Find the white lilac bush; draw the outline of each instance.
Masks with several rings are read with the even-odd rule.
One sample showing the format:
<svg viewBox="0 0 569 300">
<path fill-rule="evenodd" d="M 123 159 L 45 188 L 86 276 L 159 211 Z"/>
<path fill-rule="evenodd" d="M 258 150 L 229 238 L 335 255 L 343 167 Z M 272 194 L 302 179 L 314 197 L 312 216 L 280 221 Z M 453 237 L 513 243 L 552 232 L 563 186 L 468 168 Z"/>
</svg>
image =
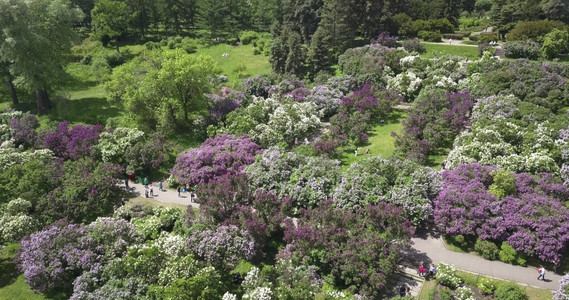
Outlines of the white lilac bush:
<svg viewBox="0 0 569 300">
<path fill-rule="evenodd" d="M 420 91 L 422 84 L 422 79 L 415 74 L 415 73 L 411 71 L 407 71 L 407 72 L 399 74 L 394 77 L 389 78 L 387 81 L 387 88 L 399 92 L 403 96 L 409 101 L 413 101 Z"/>
<path fill-rule="evenodd" d="M 484 165 L 495 165 L 510 171 L 537 174 L 543 172 L 558 174 L 560 168 L 556 161 L 556 153 L 558 148 L 555 144 L 556 133 L 545 124 L 539 124 L 524 128 L 506 119 L 502 119 L 498 122 L 487 125 L 474 126 L 471 131 L 465 131 L 455 138 L 453 148 L 446 159 L 445 168 L 450 169 L 456 168 L 460 163 L 471 163 L 478 162 Z"/>
<path fill-rule="evenodd" d="M 121 163 L 124 158 L 125 153 L 128 148 L 133 146 L 144 137 L 144 132 L 137 129 L 119 127 L 110 132 L 102 132 L 100 135 L 99 143 L 94 149 L 96 154 L 98 154 L 103 162 L 110 162 Z"/>
<path fill-rule="evenodd" d="M 34 232 L 38 227 L 38 222 L 31 216 L 30 212 L 32 205 L 29 201 L 19 198 L 9 202 L 3 207 L 0 206 L 0 247 L 6 243 L 17 242 L 26 235 Z"/>
<path fill-rule="evenodd" d="M 476 300 L 474 292 L 469 288 L 467 287 L 458 287 L 454 293 L 454 296 L 456 300 Z"/>
<path fill-rule="evenodd" d="M 437 282 L 442 285 L 446 286 L 452 289 L 456 289 L 462 283 L 462 279 L 456 275 L 456 268 L 452 265 L 447 264 L 442 262 L 437 264 L 435 277 Z"/>
<path fill-rule="evenodd" d="M 336 186 L 340 182 L 341 169 L 338 161 L 320 157 L 311 157 L 296 153 L 283 151 L 276 147 L 271 147 L 264 152 L 262 156 L 258 156 L 255 162 L 245 169 L 249 179 L 250 185 L 255 189 L 263 189 L 273 192 L 281 197 L 290 196 L 294 201 L 293 205 L 298 209 L 315 207 L 320 201 L 331 197 Z"/>
<path fill-rule="evenodd" d="M 36 160 L 42 162 L 46 163 L 54 159 L 53 151 L 45 149 L 23 151 L 13 148 L 0 148 L 0 171 L 3 171 L 9 168 L 10 166 L 18 164 L 24 164 L 28 162 Z"/>
<path fill-rule="evenodd" d="M 344 172 L 342 179 L 333 196 L 334 202 L 338 207 L 356 209 L 369 204 L 376 204 L 380 202 L 392 203 L 402 208 L 406 216 L 414 225 L 418 225 L 432 214 L 432 202 L 442 187 L 441 176 L 433 169 L 421 166 L 408 160 L 386 160 L 380 157 L 371 157 L 353 164 Z"/>
</svg>

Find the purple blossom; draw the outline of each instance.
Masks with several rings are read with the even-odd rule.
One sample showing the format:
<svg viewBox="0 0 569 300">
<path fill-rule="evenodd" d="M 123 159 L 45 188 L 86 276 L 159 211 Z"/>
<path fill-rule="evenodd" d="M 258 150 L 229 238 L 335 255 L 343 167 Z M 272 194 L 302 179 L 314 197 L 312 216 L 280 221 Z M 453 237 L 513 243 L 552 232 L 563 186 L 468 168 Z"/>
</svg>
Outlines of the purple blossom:
<svg viewBox="0 0 569 300">
<path fill-rule="evenodd" d="M 172 174 L 177 177 L 178 181 L 185 184 L 205 184 L 214 178 L 227 174 L 240 174 L 246 166 L 255 161 L 255 155 L 260 152 L 258 145 L 253 142 L 245 135 L 241 136 L 237 136 L 225 134 L 220 134 L 214 138 L 207 139 L 199 148 L 195 148 L 188 151 L 179 156 L 173 169 Z"/>
<path fill-rule="evenodd" d="M 101 125 L 93 125 L 87 126 L 79 125 L 73 126 L 69 131 L 69 121 L 64 121 L 59 123 L 55 131 L 47 133 L 44 136 L 43 143 L 45 147 L 53 151 L 56 156 L 66 159 L 76 160 L 83 157 L 88 157 L 92 155 L 92 148 L 97 145 L 100 134 L 104 131 L 104 127 Z"/>
</svg>

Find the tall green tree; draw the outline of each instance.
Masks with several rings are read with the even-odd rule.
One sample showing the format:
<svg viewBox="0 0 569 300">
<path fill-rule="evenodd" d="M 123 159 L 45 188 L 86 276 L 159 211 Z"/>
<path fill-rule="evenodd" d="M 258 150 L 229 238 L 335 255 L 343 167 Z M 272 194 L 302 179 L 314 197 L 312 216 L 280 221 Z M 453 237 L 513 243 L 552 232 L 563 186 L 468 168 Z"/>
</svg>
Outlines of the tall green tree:
<svg viewBox="0 0 569 300">
<path fill-rule="evenodd" d="M 105 43 L 109 39 L 114 39 L 117 52 L 120 52 L 119 45 L 119 41 L 121 36 L 127 33 L 130 23 L 133 19 L 133 15 L 125 2 L 110 0 L 99 0 L 91 12 L 92 16 L 92 26 L 95 36 Z"/>
<path fill-rule="evenodd" d="M 557 20 L 562 21 L 569 24 L 569 0 L 543 0 L 541 4 L 542 10 L 545 17 L 550 20 Z"/>
<path fill-rule="evenodd" d="M 174 29 L 175 32 L 180 33 L 184 27 L 187 28 L 194 26 L 196 14 L 197 14 L 197 0 L 157 0 L 156 5 L 161 19 L 165 27 L 169 29 Z"/>
<path fill-rule="evenodd" d="M 207 108 L 207 99 L 204 94 L 211 93 L 214 86 L 211 79 L 218 75 L 221 71 L 211 57 L 200 55 L 191 55 L 181 51 L 151 53 L 147 56 L 143 56 L 115 69 L 110 80 L 105 86 L 110 101 L 116 101 L 124 107 L 131 119 L 137 123 L 141 128 L 153 130 L 158 128 L 165 129 L 188 128 L 194 118 L 205 113 Z"/>
<path fill-rule="evenodd" d="M 78 40 L 78 36 L 71 26 L 83 19 L 83 14 L 79 8 L 72 8 L 70 0 L 0 0 L 0 51 L 0 63 L 8 65 L 10 74 L 15 77 L 19 84 L 36 93 L 38 114 L 43 114 L 48 112 L 51 107 L 51 103 L 48 92 L 66 76 L 64 69 L 70 49 L 74 42 Z"/>
</svg>

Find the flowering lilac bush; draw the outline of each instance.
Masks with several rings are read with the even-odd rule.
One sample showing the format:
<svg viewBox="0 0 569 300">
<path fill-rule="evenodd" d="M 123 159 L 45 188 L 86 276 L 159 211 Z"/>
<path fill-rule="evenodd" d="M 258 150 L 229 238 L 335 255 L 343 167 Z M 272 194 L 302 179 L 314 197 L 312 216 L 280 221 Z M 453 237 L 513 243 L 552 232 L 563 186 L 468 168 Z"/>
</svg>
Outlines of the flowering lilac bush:
<svg viewBox="0 0 569 300">
<path fill-rule="evenodd" d="M 293 200 L 293 206 L 297 209 L 314 207 L 322 200 L 330 198 L 337 183 L 339 182 L 341 169 L 338 161 L 317 157 L 308 157 L 300 154 L 289 152 L 284 152 L 274 146 L 266 150 L 254 163 L 247 167 L 246 171 L 253 189 L 263 189 L 274 193 L 280 197 L 290 196 Z"/>
<path fill-rule="evenodd" d="M 224 174 L 224 175 L 214 178 L 207 183 L 198 185 L 196 194 L 197 194 L 198 203 L 200 203 L 200 215 L 202 218 L 202 222 L 207 223 L 219 224 L 227 219 L 237 210 L 240 205 L 245 205 L 249 204 L 252 197 L 250 191 L 246 174 L 231 175 L 233 174 Z M 192 207 L 188 206 L 187 216 L 190 217 L 192 212 Z"/>
<path fill-rule="evenodd" d="M 59 123 L 54 131 L 44 133 L 43 138 L 43 145 L 48 149 L 52 150 L 56 156 L 65 159 L 71 159 L 76 160 L 85 157 L 89 157 L 93 155 L 92 148 L 98 144 L 99 137 L 105 128 L 101 125 L 94 125 L 90 126 L 76 125 L 69 129 L 69 121 L 63 121 Z"/>
<path fill-rule="evenodd" d="M 287 98 L 294 101 L 299 102 L 304 102 L 306 97 L 311 93 L 311 90 L 307 88 L 303 87 L 299 87 L 283 95 L 283 98 Z"/>
<path fill-rule="evenodd" d="M 328 85 L 315 85 L 310 92 L 304 99 L 304 101 L 311 102 L 315 104 L 323 117 L 328 118 L 336 113 L 340 105 L 345 94 L 341 90 L 337 88 L 330 88 Z"/>
<path fill-rule="evenodd" d="M 176 177 L 179 182 L 185 184 L 205 184 L 216 177 L 228 174 L 234 175 L 239 174 L 243 171 L 246 166 L 254 162 L 256 153 L 259 153 L 259 147 L 246 136 L 237 136 L 226 134 L 220 134 L 214 138 L 207 139 L 199 148 L 191 149 L 178 157 L 172 171 L 172 175 Z"/>
<path fill-rule="evenodd" d="M 519 111 L 520 100 L 513 95 L 509 95 L 505 96 L 492 96 L 481 99 L 477 102 L 472 111 L 471 123 L 475 123 L 484 120 L 495 121 L 502 118 L 513 118 Z"/>
<path fill-rule="evenodd" d="M 326 83 L 327 86 L 331 89 L 337 89 L 341 91 L 344 95 L 347 95 L 353 91 L 358 88 L 357 80 L 355 77 L 348 75 L 344 75 L 336 77 L 329 78 Z"/>
<path fill-rule="evenodd" d="M 227 225 L 232 224 L 249 232 L 254 239 L 255 243 L 255 249 L 258 256 L 264 256 L 263 252 L 268 240 L 272 237 L 281 235 L 283 230 L 282 225 L 287 215 L 292 215 L 290 214 L 292 200 L 288 197 L 281 199 L 277 196 L 259 188 L 255 193 L 250 205 L 243 205 L 238 208 L 230 218 L 223 223 Z"/>
<path fill-rule="evenodd" d="M 85 159 L 81 159 L 76 161 L 66 161 L 62 167 L 62 173 L 58 179 L 58 186 L 54 189 L 48 192 L 46 196 L 38 199 L 35 209 L 41 213 L 37 215 L 46 223 L 52 222 L 65 217 L 77 222 L 91 221 L 109 212 L 113 207 L 119 203 L 122 195 L 121 188 L 117 185 L 118 179 L 124 174 L 124 170 L 121 166 L 107 163 L 97 163 L 91 160 Z"/>
<path fill-rule="evenodd" d="M 133 145 L 127 148 L 124 154 L 124 160 L 126 172 L 129 174 L 147 174 L 157 169 L 164 164 L 173 164 L 175 157 L 173 153 L 176 153 L 176 146 L 174 143 L 167 140 L 166 136 L 159 132 L 155 132 L 147 136 Z"/>
<path fill-rule="evenodd" d="M 547 123 L 530 125 L 526 127 L 519 126 L 513 120 L 500 118 L 494 122 L 480 122 L 474 125 L 471 131 L 464 131 L 455 139 L 453 148 L 446 159 L 446 168 L 454 168 L 460 164 L 478 162 L 484 165 L 495 165 L 514 172 L 525 172 L 536 174 L 547 172 L 557 174 L 559 170 L 558 161 L 559 149 L 555 142 L 558 133 Z"/>
<path fill-rule="evenodd" d="M 560 285 L 558 290 L 554 292 L 554 296 L 553 299 L 556 300 L 565 300 L 569 299 L 569 275 L 565 275 L 561 278 L 560 283 Z"/>
<path fill-rule="evenodd" d="M 39 122 L 36 116 L 31 114 L 25 114 L 18 118 L 16 117 L 11 119 L 10 123 L 10 127 L 11 137 L 15 142 L 17 146 L 21 145 L 27 148 L 34 146 L 35 144 L 37 133 L 36 135 L 35 129 L 39 127 Z"/>
<path fill-rule="evenodd" d="M 376 39 L 372 39 L 371 44 L 378 44 L 387 47 L 392 48 L 396 48 L 397 46 L 398 37 L 396 36 L 391 36 L 389 33 L 385 32 L 380 32 L 377 38 Z"/>
<path fill-rule="evenodd" d="M 244 81 L 242 85 L 245 92 L 251 95 L 259 97 L 263 97 L 265 98 L 269 96 L 269 91 L 274 82 L 270 76 L 266 75 L 259 75 L 255 77 L 250 77 Z"/>
<path fill-rule="evenodd" d="M 224 86 L 218 93 L 213 94 L 209 94 L 208 97 L 210 100 L 209 112 L 210 116 L 207 122 L 211 124 L 216 124 L 219 122 L 224 122 L 227 114 L 241 106 L 246 101 L 246 97 L 243 93 L 236 91 Z"/>
<path fill-rule="evenodd" d="M 432 210 L 431 202 L 434 200 L 441 188 L 441 182 L 440 175 L 431 168 L 422 167 L 410 161 L 386 160 L 380 157 L 370 157 L 363 161 L 352 164 L 342 177 L 342 181 L 336 189 L 333 197 L 335 205 L 344 209 L 357 209 L 369 204 L 376 204 L 384 202 L 388 202 L 400 207 L 412 224 L 417 225 L 428 218 L 431 214 Z"/>
<path fill-rule="evenodd" d="M 0 206 L 0 247 L 8 243 L 19 242 L 20 239 L 29 234 L 35 231 L 38 226 L 37 222 L 31 215 L 32 204 L 28 201 L 20 198 L 9 201 L 4 207 Z"/>
<path fill-rule="evenodd" d="M 137 129 L 125 128 L 120 127 L 108 132 L 101 132 L 99 142 L 93 149 L 96 156 L 100 158 L 104 162 L 112 162 L 122 164 L 124 163 L 124 156 L 126 151 L 131 147 L 144 138 L 144 132 Z"/>
<path fill-rule="evenodd" d="M 339 112 L 330 119 L 331 128 L 326 135 L 322 136 L 315 146 L 315 151 L 319 153 L 331 153 L 335 147 L 349 143 L 365 142 L 368 138 L 368 132 L 373 124 L 380 123 L 401 99 L 398 95 L 388 90 L 382 90 L 368 82 L 362 88 L 355 91 L 348 97 L 344 97 L 340 106 Z"/>
<path fill-rule="evenodd" d="M 197 258 L 207 261 L 216 267 L 226 270 L 234 268 L 240 259 L 250 260 L 255 254 L 254 244 L 254 240 L 248 232 L 244 231 L 233 225 L 227 226 L 222 225 L 213 230 L 207 230 L 193 233 L 187 240 L 188 246 Z"/>
<path fill-rule="evenodd" d="M 549 109 L 555 113 L 561 108 L 569 104 L 569 99 L 567 92 L 569 87 L 566 83 L 569 76 L 569 67 L 562 64 L 545 63 L 528 61 L 529 60 L 499 61 L 485 58 L 475 63 L 469 64 L 469 72 L 472 76 L 463 87 L 471 89 L 471 93 L 480 97 L 486 97 L 499 94 L 504 95 L 512 94 L 519 98 L 520 100 L 533 103 Z"/>
<path fill-rule="evenodd" d="M 293 76 L 284 79 L 278 83 L 270 87 L 269 92 L 268 90 L 270 96 L 277 97 L 277 98 L 291 92 L 296 89 L 304 87 L 304 82 L 298 79 L 293 75 Z"/>
<path fill-rule="evenodd" d="M 435 150 L 440 147 L 449 147 L 452 140 L 469 125 L 468 115 L 474 104 L 472 97 L 465 93 L 459 93 L 445 92 L 439 89 L 424 91 L 417 100 L 417 104 L 407 119 L 403 121 L 404 131 L 401 135 L 393 133 L 396 138 L 395 144 L 399 153 L 407 158 L 411 158 L 421 163 L 425 163 L 429 155 Z"/>
<path fill-rule="evenodd" d="M 143 238 L 141 234 L 137 231 L 135 226 L 131 223 L 123 219 L 116 218 L 100 217 L 93 222 L 86 226 L 87 236 L 92 239 L 100 247 L 105 259 L 108 260 L 121 257 L 126 253 L 127 247 L 142 242 Z"/>
<path fill-rule="evenodd" d="M 306 102 L 300 103 L 287 100 L 280 100 L 276 98 L 255 98 L 251 104 L 245 108 L 236 110 L 228 115 L 226 125 L 217 128 L 217 133 L 248 134 L 250 138 L 262 147 L 269 147 L 276 144 L 286 147 L 294 145 L 296 141 L 301 140 L 317 130 L 320 126 L 320 115 L 316 105 L 310 102 Z"/>
<path fill-rule="evenodd" d="M 64 222 L 58 222 L 51 225 L 42 231 L 31 235 L 25 238 L 21 242 L 22 246 L 18 255 L 19 268 L 24 274 L 26 281 L 34 291 L 43 292 L 57 289 L 65 291 L 69 291 L 72 287 L 73 280 L 83 272 L 99 267 L 102 257 L 94 251 L 96 246 L 93 240 L 87 237 L 87 233 L 84 226 L 80 224 L 67 224 Z"/>
<path fill-rule="evenodd" d="M 400 209 L 391 204 L 381 203 L 377 206 L 365 205 L 355 211 L 342 209 L 336 209 L 331 201 L 323 201 L 317 208 L 303 211 L 302 217 L 298 219 L 298 226 L 289 223 L 285 232 L 285 240 L 290 244 L 278 254 L 280 258 L 292 260 L 296 264 L 302 263 L 315 266 L 322 270 L 322 277 L 330 274 L 340 287 L 346 287 L 351 293 L 357 293 L 369 298 L 376 298 L 381 294 L 389 277 L 396 269 L 397 261 L 400 252 L 407 244 L 414 230 Z"/>
<path fill-rule="evenodd" d="M 550 174 L 535 176 L 525 173 L 515 174 L 515 192 L 500 199 L 489 192 L 496 173 L 491 173 L 497 168 L 483 166 L 479 164 L 459 165 L 456 170 L 443 172 L 444 188 L 435 201 L 435 208 L 434 215 L 437 226 L 447 234 L 475 234 L 482 239 L 507 242 L 514 250 L 524 253 L 529 256 L 535 256 L 544 261 L 552 262 L 559 258 L 569 240 L 569 210 L 559 201 L 569 195 L 569 191 Z"/>
<path fill-rule="evenodd" d="M 384 74 L 384 69 L 387 64 L 386 56 L 390 54 L 394 49 L 377 44 L 372 44 L 361 47 L 348 49 L 347 51 L 338 57 L 338 64 L 343 74 L 349 75 L 357 78 L 359 82 L 365 82 L 370 81 L 376 83 L 380 83 Z"/>
</svg>

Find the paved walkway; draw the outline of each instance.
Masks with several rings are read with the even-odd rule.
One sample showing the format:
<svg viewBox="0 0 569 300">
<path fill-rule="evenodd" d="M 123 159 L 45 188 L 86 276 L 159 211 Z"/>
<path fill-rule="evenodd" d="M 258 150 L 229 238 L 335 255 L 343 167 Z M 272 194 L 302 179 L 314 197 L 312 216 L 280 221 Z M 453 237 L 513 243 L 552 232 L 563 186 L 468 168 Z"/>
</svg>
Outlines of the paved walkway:
<svg viewBox="0 0 569 300">
<path fill-rule="evenodd" d="M 445 262 L 453 265 L 459 269 L 492 277 L 500 279 L 508 280 L 527 285 L 544 289 L 553 290 L 558 290 L 561 276 L 553 273 L 551 270 L 547 270 L 545 277 L 546 281 L 537 280 L 538 273 L 536 268 L 516 266 L 503 263 L 499 261 L 489 261 L 475 255 L 464 253 L 459 253 L 448 250 L 444 245 L 442 239 L 429 236 L 423 236 L 412 238 L 414 244 L 409 254 L 413 257 L 415 261 L 422 261 L 427 265 L 431 263 Z"/>
<path fill-rule="evenodd" d="M 199 208 L 199 204 L 194 202 L 190 202 L 190 197 L 188 192 L 184 193 L 181 193 L 181 197 L 178 197 L 177 191 L 173 190 L 169 190 L 159 191 L 157 184 L 153 182 L 152 186 L 154 195 L 149 198 L 160 202 L 176 204 L 185 205 L 191 205 L 192 207 Z M 129 182 L 130 191 L 133 196 L 137 196 L 144 197 L 145 193 L 144 185 L 137 183 Z M 124 183 L 121 183 L 121 187 L 125 188 Z"/>
</svg>

